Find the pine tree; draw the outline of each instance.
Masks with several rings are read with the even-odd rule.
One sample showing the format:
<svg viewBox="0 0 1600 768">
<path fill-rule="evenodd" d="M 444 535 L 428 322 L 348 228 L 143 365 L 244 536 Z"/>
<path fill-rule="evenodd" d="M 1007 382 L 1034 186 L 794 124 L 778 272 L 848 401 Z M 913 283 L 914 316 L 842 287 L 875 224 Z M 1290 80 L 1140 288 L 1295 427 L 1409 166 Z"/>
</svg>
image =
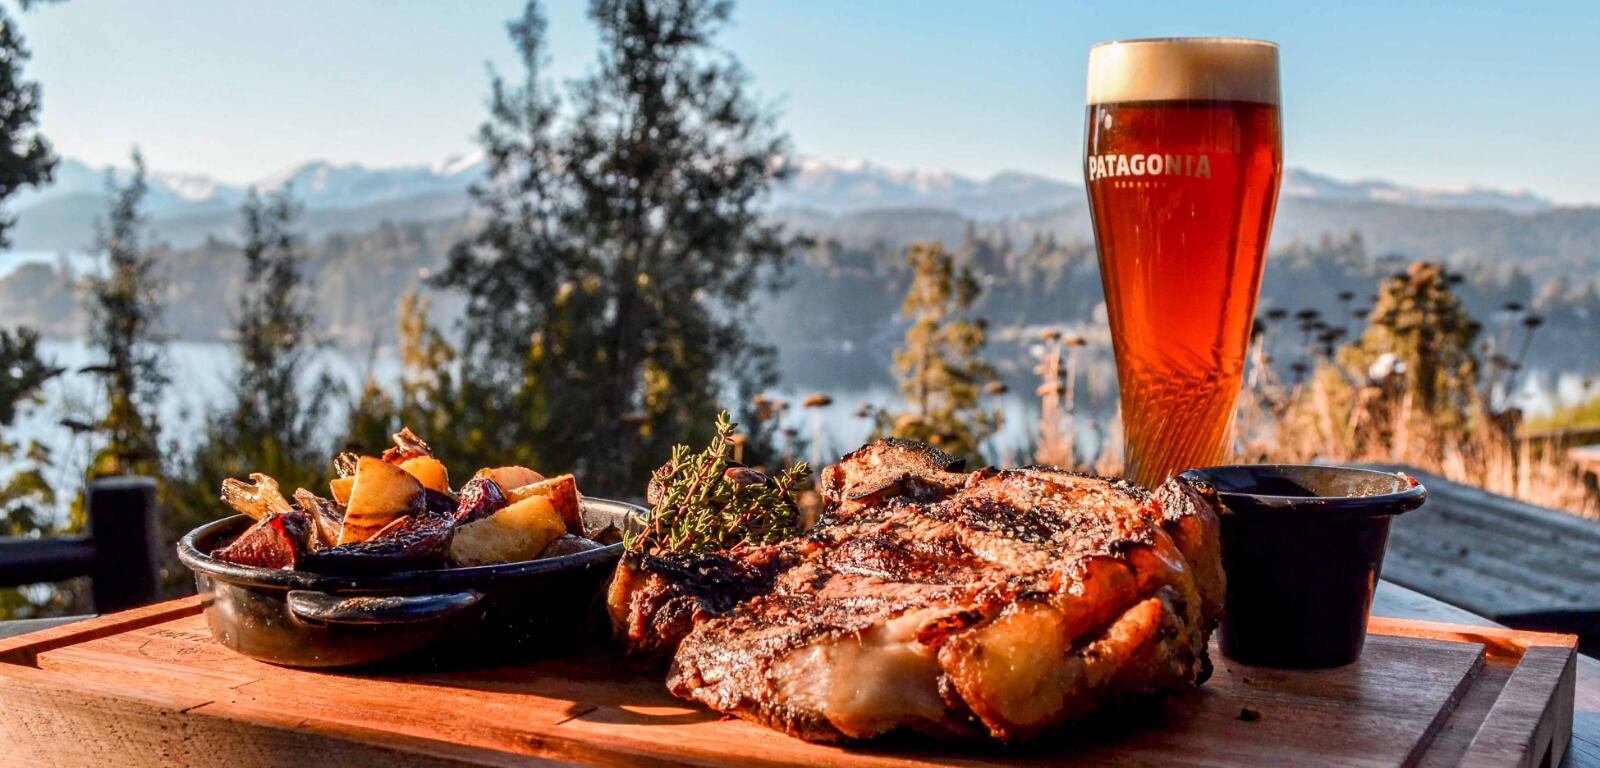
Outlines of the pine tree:
<svg viewBox="0 0 1600 768">
<path fill-rule="evenodd" d="M 328 406 L 338 387 L 325 372 L 312 378 L 309 371 L 318 341 L 301 271 L 302 245 L 293 228 L 299 210 L 288 189 L 265 198 L 252 191 L 242 209 L 244 278 L 240 295 L 235 299 L 234 344 L 239 363 L 227 404 L 210 416 L 180 475 L 184 486 L 171 494 L 169 535 L 215 516 L 217 487 L 221 479 L 260 471 L 276 478 L 287 492 L 297 487 L 317 488 L 332 449 L 327 421 Z"/>
<path fill-rule="evenodd" d="M 902 347 L 894 353 L 894 370 L 907 409 L 900 413 L 881 413 L 878 418 L 878 433 L 920 440 L 962 457 L 978 457 L 979 445 L 1000 426 L 1000 412 L 984 410 L 979 400 L 984 386 L 996 376 L 994 370 L 979 355 L 986 342 L 986 322 L 981 318 L 971 318 L 968 313 L 981 289 L 971 270 L 955 267 L 953 259 L 938 242 L 911 245 L 906 254 L 913 275 L 901 309 L 910 320 Z"/>
<path fill-rule="evenodd" d="M 262 445 L 263 452 L 281 457 L 273 463 L 289 467 L 320 463 L 328 456 L 325 447 L 317 444 L 334 384 L 326 374 L 316 377 L 308 391 L 301 388 L 318 341 L 304 283 L 301 243 L 293 228 L 299 209 L 287 188 L 265 199 L 252 191 L 242 211 L 245 237 L 242 254 L 246 266 L 235 329 L 240 366 L 234 386 L 232 417 L 242 446 Z"/>
<path fill-rule="evenodd" d="M 91 475 L 158 474 L 160 464 L 159 429 L 155 414 L 163 390 L 168 381 L 157 331 L 160 320 L 159 282 L 153 257 L 146 253 L 141 240 L 142 218 L 140 210 L 146 193 L 145 166 L 138 150 L 132 152 L 133 173 L 123 185 L 108 175 L 108 193 L 112 200 L 107 222 L 99 227 L 97 249 L 105 261 L 104 274 L 89 277 L 91 343 L 104 355 L 104 363 L 92 370 L 101 376 L 106 411 L 95 424 L 105 443 L 90 468 Z"/>
<path fill-rule="evenodd" d="M 50 182 L 57 161 L 48 143 L 37 131 L 40 90 L 38 84 L 23 79 L 22 66 L 31 56 L 12 19 L 0 8 L 0 202 L 8 199 L 23 186 L 39 186 Z M 9 230 L 15 223 L 15 216 L 0 211 L 0 249 L 9 247 Z"/>
<path fill-rule="evenodd" d="M 438 457 L 447 464 L 452 476 L 464 478 L 480 467 L 515 463 L 530 464 L 529 450 L 517 443 L 498 441 L 494 415 L 486 412 L 482 399 L 490 393 L 463 376 L 463 362 L 456 347 L 429 320 L 430 302 L 427 296 L 411 290 L 400 298 L 398 333 L 401 368 L 397 392 L 390 393 L 369 379 L 352 409 L 352 417 L 345 448 L 373 454 L 389 446 L 391 435 L 404 425 L 428 441 Z"/>
<path fill-rule="evenodd" d="M 1475 430 L 1490 426 L 1473 345 L 1480 330 L 1452 291 L 1450 275 L 1437 265 L 1421 261 L 1382 281 L 1364 330 L 1357 339 L 1339 349 L 1332 359 L 1321 355 L 1314 366 L 1300 361 L 1299 375 L 1310 377 L 1291 388 L 1283 407 L 1278 431 L 1280 456 L 1389 461 L 1398 455 L 1421 468 L 1439 470 L 1446 455 L 1477 455 L 1485 442 L 1473 445 L 1482 435 Z"/>
<path fill-rule="evenodd" d="M 484 389 L 468 400 L 469 425 L 500 436 L 488 444 L 529 446 L 540 465 L 578 471 L 597 489 L 634 493 L 676 442 L 699 443 L 709 437 L 719 402 L 730 395 L 742 402 L 773 381 L 770 349 L 754 343 L 744 323 L 754 295 L 787 261 L 787 243 L 777 228 L 763 223 L 756 202 L 772 181 L 786 172 L 780 160 L 785 141 L 771 131 L 771 117 L 746 94 L 743 71 L 713 48 L 714 35 L 729 17 L 730 3 L 701 0 L 594 0 L 589 9 L 602 41 L 598 71 L 571 87 L 571 122 L 557 130 L 557 104 L 541 80 L 544 20 L 535 2 L 509 28 L 527 75 L 518 87 L 492 79 L 489 120 L 479 137 L 489 159 L 490 179 L 473 192 L 487 222 L 477 237 L 455 249 L 439 284 L 462 291 L 467 299 L 463 346 L 464 381 Z"/>
<path fill-rule="evenodd" d="M 13 332 L 0 327 L 0 428 L 9 427 L 22 409 L 38 402 L 39 390 L 49 380 L 60 374 L 61 370 L 44 360 L 38 348 L 39 334 L 30 328 L 18 328 Z"/>
<path fill-rule="evenodd" d="M 46 480 L 45 472 L 52 462 L 49 450 L 33 439 L 19 444 L 5 434 L 21 411 L 38 404 L 40 387 L 62 372 L 39 354 L 37 333 L 28 328 L 0 329 L 0 466 L 9 470 L 0 476 L 0 536 L 34 534 L 56 530 L 59 526 L 55 518 L 56 493 Z M 39 85 L 23 78 L 22 66 L 31 57 L 24 40 L 10 16 L 0 8 L 0 205 L 25 186 L 42 186 L 51 180 L 57 160 L 43 136 L 38 131 Z M 0 589 L 0 618 L 20 618 L 36 614 L 39 604 L 15 589 Z M 9 234 L 16 218 L 0 208 L 0 250 L 10 246 Z"/>
<path fill-rule="evenodd" d="M 1413 411 L 1429 420 L 1438 429 L 1450 433 L 1464 428 L 1474 411 L 1479 365 L 1472 348 L 1480 329 L 1453 293 L 1443 269 L 1434 263 L 1419 262 L 1383 282 L 1366 328 L 1356 343 L 1339 352 L 1340 361 L 1347 369 L 1365 372 L 1386 352 L 1404 363 L 1405 393 Z"/>
<path fill-rule="evenodd" d="M 13 442 L 5 434 L 21 412 L 39 403 L 41 387 L 63 371 L 43 359 L 38 349 L 39 334 L 23 327 L 14 333 L 0 328 L 0 462 L 14 468 L 8 477 L 0 478 L 0 536 L 20 535 L 49 531 L 55 527 L 52 518 L 56 499 L 54 491 L 46 481 L 44 472 L 51 462 L 48 448 L 31 439 L 24 444 Z"/>
<path fill-rule="evenodd" d="M 22 66 L 31 56 L 13 20 L 0 8 L 0 203 L 8 199 L 24 186 L 39 186 L 50 182 L 57 161 L 45 139 L 37 132 L 40 86 L 23 78 Z M 50 462 L 48 450 L 34 441 L 18 445 L 0 434 L 0 463 L 17 468 L 0 482 L 0 536 L 47 530 L 53 527 L 49 518 L 56 497 L 44 479 L 43 470 Z M 62 371 L 44 359 L 38 348 L 39 334 L 30 328 L 0 329 L 0 429 L 8 429 L 21 411 L 38 403 L 40 388 Z M 16 219 L 0 210 L 0 250 L 10 246 L 9 231 Z"/>
</svg>

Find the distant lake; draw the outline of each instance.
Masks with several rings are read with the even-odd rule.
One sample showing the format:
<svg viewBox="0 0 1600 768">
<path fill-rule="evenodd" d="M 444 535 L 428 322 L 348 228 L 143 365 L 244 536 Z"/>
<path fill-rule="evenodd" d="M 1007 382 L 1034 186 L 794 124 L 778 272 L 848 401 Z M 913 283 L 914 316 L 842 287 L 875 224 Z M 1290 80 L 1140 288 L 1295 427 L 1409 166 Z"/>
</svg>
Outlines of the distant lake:
<svg viewBox="0 0 1600 768">
<path fill-rule="evenodd" d="M 21 446 L 34 439 L 49 449 L 54 461 L 48 477 L 62 499 L 62 506 L 69 502 L 99 444 L 90 436 L 76 433 L 60 423 L 64 419 L 90 422 L 105 409 L 97 378 L 80 370 L 100 362 L 100 354 L 81 341 L 48 341 L 41 343 L 43 356 L 68 371 L 45 385 L 44 404 L 23 413 L 4 438 Z M 167 344 L 167 371 L 172 383 L 166 388 L 159 411 L 162 444 L 190 449 L 206 412 L 224 403 L 237 362 L 231 345 L 218 342 L 179 342 Z M 394 381 L 400 366 L 392 351 L 382 351 L 370 362 L 362 355 L 332 349 L 319 352 L 309 370 L 326 370 L 355 394 L 370 368 L 379 381 Z M 333 431 L 344 427 L 346 403 L 341 399 L 331 406 L 327 421 Z M 10 467 L 0 460 L 0 483 L 10 474 Z"/>
<path fill-rule="evenodd" d="M 77 434 L 60 423 L 64 417 L 89 422 L 105 407 L 96 378 L 79 370 L 99 362 L 99 355 L 83 341 L 51 341 L 42 343 L 44 355 L 69 372 L 47 384 L 44 404 L 23 414 L 4 437 L 20 445 L 36 439 L 49 448 L 56 462 L 49 475 L 53 486 L 66 498 L 78 486 L 97 445 L 90 436 Z M 224 403 L 237 362 L 232 346 L 222 342 L 177 342 L 167 344 L 167 369 L 173 382 L 165 391 L 159 414 L 163 444 L 189 449 L 206 412 Z M 820 423 L 821 451 L 828 460 L 863 443 L 871 430 L 871 422 L 853 415 L 863 401 L 878 407 L 895 407 L 901 401 L 891 385 L 880 385 L 826 390 L 835 403 L 814 413 L 799 404 L 814 389 L 780 388 L 770 394 L 793 404 L 785 417 L 785 426 L 795 427 L 803 443 L 812 443 L 814 414 Z M 328 370 L 353 397 L 369 374 L 387 386 L 398 378 L 399 364 L 395 349 L 381 348 L 370 361 L 366 352 L 333 348 L 319 351 L 308 371 Z M 1016 461 L 1020 452 L 1035 441 L 1038 402 L 1029 395 L 1012 394 L 999 399 L 1005 424 L 992 441 L 991 451 Z M 343 429 L 348 402 L 339 398 L 329 410 L 326 421 L 331 432 Z M 1093 433 L 1085 429 L 1080 439 L 1097 446 Z M 0 483 L 12 469 L 0 462 Z M 812 459 L 808 454 L 795 459 Z"/>
<path fill-rule="evenodd" d="M 53 341 L 42 344 L 46 356 L 69 372 L 46 385 L 45 404 L 23 414 L 4 438 L 20 445 L 36 439 L 49 448 L 55 460 L 49 479 L 67 503 L 97 446 L 91 437 L 74 433 L 59 422 L 66 417 L 89 422 L 104 409 L 96 378 L 79 370 L 100 361 L 97 353 L 81 341 Z M 825 387 L 825 372 L 813 370 L 804 384 L 782 387 L 770 394 L 791 402 L 784 425 L 795 428 L 801 441 L 811 444 L 814 431 L 820 431 L 821 443 L 797 458 L 828 460 L 863 443 L 873 428 L 870 420 L 855 416 L 860 404 L 894 408 L 903 402 L 889 383 Z M 168 345 L 168 370 L 172 380 L 160 408 L 163 444 L 188 449 L 205 413 L 223 403 L 237 362 L 231 345 L 220 342 L 173 342 Z M 986 447 L 987 455 L 1004 463 L 1028 463 L 1027 451 L 1037 442 L 1038 403 L 1029 386 L 1014 386 L 1011 393 L 998 398 L 1004 421 L 1001 430 Z M 369 358 L 368 352 L 332 348 L 317 352 L 308 372 L 328 371 L 354 396 L 369 374 L 388 386 L 398 378 L 399 364 L 395 349 L 383 348 Z M 1533 370 L 1525 379 L 1518 399 L 1530 416 L 1548 412 L 1554 404 L 1571 402 L 1596 394 L 1596 386 L 1571 373 L 1555 376 Z M 1078 445 L 1090 453 L 1098 448 L 1101 430 L 1113 416 L 1114 404 L 1102 403 L 1099 412 L 1080 412 L 1075 427 Z M 339 398 L 330 408 L 326 420 L 330 433 L 343 429 L 348 402 Z M 799 405 L 813 391 L 823 391 L 833 398 L 833 404 L 814 412 Z M 13 469 L 0 461 L 0 483 Z"/>
</svg>

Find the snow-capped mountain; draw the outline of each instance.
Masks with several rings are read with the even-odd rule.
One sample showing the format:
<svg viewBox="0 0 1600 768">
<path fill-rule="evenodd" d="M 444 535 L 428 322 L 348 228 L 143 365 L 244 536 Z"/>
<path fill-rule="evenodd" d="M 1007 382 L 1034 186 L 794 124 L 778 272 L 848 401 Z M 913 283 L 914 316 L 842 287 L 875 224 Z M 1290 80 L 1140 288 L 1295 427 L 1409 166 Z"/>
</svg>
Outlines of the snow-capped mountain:
<svg viewBox="0 0 1600 768">
<path fill-rule="evenodd" d="M 246 185 L 229 184 L 201 174 L 153 170 L 149 172 L 146 212 L 153 219 L 165 219 L 209 213 L 238 207 L 252 187 L 262 191 L 275 191 L 289 184 L 295 197 L 308 209 L 354 208 L 438 193 L 462 193 L 483 174 L 482 156 L 477 154 L 448 158 L 436 164 L 379 168 L 315 160 L 292 167 Z M 24 188 L 11 203 L 12 210 L 22 213 L 42 204 L 76 196 L 104 196 L 109 171 L 120 179 L 126 177 L 127 169 L 96 168 L 74 158 L 63 158 L 57 167 L 53 184 L 41 189 Z"/>
<path fill-rule="evenodd" d="M 1428 208 L 1475 208 L 1498 209 L 1514 213 L 1534 213 L 1556 207 L 1553 202 L 1526 190 L 1506 191 L 1468 185 L 1449 188 L 1410 187 L 1380 180 L 1341 181 L 1305 170 L 1291 168 L 1285 174 L 1281 194 L 1286 197 L 1352 202 L 1376 202 Z"/>
<path fill-rule="evenodd" d="M 288 185 L 296 198 L 309 208 L 342 208 L 363 206 L 422 195 L 463 192 L 483 175 L 484 167 L 482 154 L 474 153 L 469 155 L 449 158 L 436 164 L 373 169 L 359 164 L 337 165 L 324 160 L 305 163 L 261 180 L 256 184 L 260 189 L 274 191 Z"/>
<path fill-rule="evenodd" d="M 1009 171 L 981 180 L 941 171 L 887 169 L 863 160 L 828 161 L 811 158 L 794 159 L 795 174 L 789 182 L 772 194 L 775 207 L 810 208 L 836 214 L 865 209 L 923 207 L 953 210 L 973 219 L 1024 215 L 1046 209 L 1081 204 L 1084 200 L 1082 186 L 1032 173 Z M 1555 207 L 1551 201 L 1527 191 L 1504 191 L 1474 186 L 1454 188 L 1411 187 L 1380 180 L 1345 181 L 1293 167 L 1285 173 L 1282 191 L 1284 197 L 1342 202 L 1369 202 L 1428 208 L 1483 208 L 1530 214 Z"/>
<path fill-rule="evenodd" d="M 777 208 L 811 208 L 834 214 L 870 208 L 938 208 L 954 210 L 972 218 L 990 218 L 1024 214 L 1083 201 L 1082 187 L 1042 176 L 1014 171 L 1004 172 L 982 181 L 945 171 L 893 170 L 860 159 L 835 162 L 804 157 L 791 160 L 794 173 L 790 180 L 772 193 L 770 204 Z"/>
<path fill-rule="evenodd" d="M 151 222 L 184 220 L 201 227 L 200 219 L 228 222 L 251 186 L 268 192 L 288 185 L 308 211 L 363 210 L 377 217 L 414 215 L 416 211 L 465 211 L 467 188 L 486 173 L 483 155 L 474 153 L 427 164 L 380 168 L 313 160 L 245 185 L 229 184 L 201 174 L 151 170 L 145 210 Z M 831 161 L 808 157 L 790 158 L 793 176 L 771 192 L 765 204 L 776 210 L 803 210 L 815 215 L 835 215 L 874 209 L 939 209 L 971 219 L 1008 218 L 1083 205 L 1085 193 L 1078 184 L 1020 171 L 1003 172 L 982 180 L 947 171 L 890 169 L 864 160 Z M 7 206 L 22 222 L 17 246 L 47 249 L 70 248 L 85 241 L 94 219 L 103 214 L 107 171 L 67 157 L 58 165 L 54 183 L 43 189 L 24 188 Z M 1426 189 L 1373 180 L 1347 182 L 1300 169 L 1287 171 L 1282 194 L 1287 199 L 1352 203 L 1364 202 L 1423 208 L 1483 208 L 1527 215 L 1554 207 L 1552 202 L 1527 191 L 1502 191 L 1477 187 Z"/>
</svg>

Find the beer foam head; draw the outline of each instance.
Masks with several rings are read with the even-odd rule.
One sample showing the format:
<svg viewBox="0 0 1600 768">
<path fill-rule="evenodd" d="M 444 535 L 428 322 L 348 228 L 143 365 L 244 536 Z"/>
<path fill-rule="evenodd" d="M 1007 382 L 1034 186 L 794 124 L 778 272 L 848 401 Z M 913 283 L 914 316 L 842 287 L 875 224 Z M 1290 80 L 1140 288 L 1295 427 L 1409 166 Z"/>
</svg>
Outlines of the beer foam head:
<svg viewBox="0 0 1600 768">
<path fill-rule="evenodd" d="M 1146 101 L 1209 100 L 1245 101 L 1272 104 L 1279 104 L 1278 46 L 1270 42 L 1239 38 L 1166 38 L 1106 42 L 1090 48 L 1086 103 L 1091 104 Z"/>
</svg>

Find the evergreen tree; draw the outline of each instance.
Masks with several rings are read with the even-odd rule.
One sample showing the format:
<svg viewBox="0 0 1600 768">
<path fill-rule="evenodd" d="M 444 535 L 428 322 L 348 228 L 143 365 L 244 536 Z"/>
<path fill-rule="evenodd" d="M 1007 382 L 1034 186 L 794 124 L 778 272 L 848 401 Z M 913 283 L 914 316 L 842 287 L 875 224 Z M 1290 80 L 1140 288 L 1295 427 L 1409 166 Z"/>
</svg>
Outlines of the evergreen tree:
<svg viewBox="0 0 1600 768">
<path fill-rule="evenodd" d="M 41 389 L 45 383 L 61 373 L 60 369 L 44 361 L 38 350 L 38 334 L 24 327 L 14 333 L 0 328 L 0 462 L 15 468 L 8 477 L 0 478 L 0 536 L 22 535 L 50 531 L 55 527 L 52 519 L 56 498 L 53 490 L 46 481 L 44 471 L 51 463 L 48 449 L 36 441 L 15 442 L 5 434 L 22 411 L 38 403 Z M 7 601 L 0 596 L 0 606 Z"/>
<path fill-rule="evenodd" d="M 314 334 L 314 318 L 305 295 L 300 242 L 292 228 L 299 209 L 287 189 L 266 199 L 252 191 L 242 211 L 245 237 L 242 254 L 246 269 L 235 329 L 240 366 L 234 388 L 233 420 L 242 443 L 260 443 L 268 453 L 279 453 L 285 466 L 321 462 L 327 453 L 315 444 L 332 382 L 324 375 L 307 397 L 299 385 L 317 341 Z"/>
<path fill-rule="evenodd" d="M 19 444 L 6 435 L 19 412 L 38 402 L 40 386 L 61 371 L 41 361 L 36 347 L 37 335 L 24 328 L 13 334 L 0 328 L 0 464 L 10 468 L 5 477 L 0 477 L 0 536 L 26 536 L 52 532 L 61 528 L 55 516 L 57 497 L 45 474 L 52 462 L 48 448 L 33 439 Z M 64 595 L 48 594 L 43 600 L 14 588 L 0 588 L 0 619 L 26 618 L 38 615 L 42 606 L 60 608 L 68 604 Z"/>
<path fill-rule="evenodd" d="M 22 66 L 31 56 L 11 17 L 0 8 L 0 203 L 9 198 L 25 185 L 39 186 L 50 182 L 57 161 L 44 138 L 38 133 L 39 85 L 23 78 Z M 34 441 L 19 445 L 0 433 L 0 462 L 16 468 L 0 487 L 0 535 L 12 535 L 51 529 L 50 514 L 55 495 L 44 479 L 42 468 L 49 464 L 49 451 Z M 38 348 L 39 334 L 30 328 L 0 329 L 0 430 L 8 430 L 21 410 L 37 403 L 41 386 L 62 371 L 42 358 Z M 0 210 L 0 250 L 9 246 L 9 231 L 16 220 Z"/>
<path fill-rule="evenodd" d="M 91 344 L 104 355 L 104 363 L 91 370 L 101 376 L 105 411 L 95 424 L 105 442 L 90 468 L 91 475 L 142 474 L 157 475 L 160 463 L 159 434 L 156 411 L 162 391 L 168 382 L 157 332 L 160 320 L 159 283 L 153 258 L 145 252 L 141 240 L 142 217 L 140 211 L 146 191 L 145 168 L 141 154 L 134 150 L 132 175 L 122 185 L 109 175 L 107 184 L 111 203 L 108 221 L 99 227 L 97 248 L 105 263 L 104 273 L 88 278 Z"/>
<path fill-rule="evenodd" d="M 540 465 L 578 471 L 597 489 L 633 493 L 676 442 L 700 443 L 709 437 L 720 401 L 731 395 L 743 402 L 773 380 L 770 350 L 753 342 L 744 322 L 754 293 L 786 262 L 787 244 L 775 227 L 762 223 L 756 200 L 785 169 L 780 160 L 785 141 L 773 133 L 771 117 L 746 94 L 743 71 L 713 48 L 714 36 L 729 17 L 730 3 L 704 0 L 593 0 L 589 13 L 599 28 L 601 47 L 598 70 L 571 87 L 571 123 L 557 128 L 557 103 L 541 80 L 544 20 L 535 2 L 508 27 L 527 75 L 519 86 L 492 79 L 489 120 L 479 135 L 489 160 L 490 178 L 473 193 L 487 220 L 479 235 L 455 249 L 439 284 L 465 293 L 463 408 L 472 427 L 500 436 L 487 445 L 528 445 Z"/>
<path fill-rule="evenodd" d="M 12 19 L 0 8 L 0 202 L 8 199 L 25 185 L 40 186 L 50 181 L 57 161 L 48 143 L 37 131 L 40 89 L 36 83 L 23 79 L 22 66 L 31 56 Z M 9 230 L 15 223 L 15 216 L 0 211 L 0 250 L 9 246 Z"/>
<path fill-rule="evenodd" d="M 979 402 L 984 385 L 995 377 L 994 369 L 979 356 L 986 341 L 986 321 L 971 317 L 968 312 L 980 294 L 979 283 L 969 269 L 955 267 L 952 258 L 938 242 L 912 245 L 906 252 L 913 278 L 902 303 L 902 313 L 911 320 L 902 347 L 894 352 L 894 371 L 907 410 L 900 413 L 879 413 L 877 432 L 924 441 L 959 456 L 978 457 L 978 446 L 999 427 L 1000 412 L 984 410 Z"/>
<path fill-rule="evenodd" d="M 40 387 L 62 371 L 43 359 L 38 349 L 38 334 L 28 328 L 0 329 L 0 465 L 10 470 L 0 477 L 0 536 L 36 534 L 56 530 L 59 526 L 55 518 L 56 494 L 44 475 L 52 460 L 48 449 L 36 441 L 14 442 L 7 433 L 19 412 L 38 403 Z M 22 67 L 31 56 L 15 23 L 5 11 L 0 8 L 0 205 L 24 186 L 40 186 L 50 181 L 57 161 L 44 137 L 38 131 L 39 85 L 23 78 Z M 15 589 L 0 589 L 0 618 L 21 618 L 36 614 L 39 605 Z M 16 218 L 0 208 L 0 250 L 10 246 L 9 233 Z M 30 4 L 25 0 L 21 4 L 25 11 Z"/>
<path fill-rule="evenodd" d="M 222 478 L 260 472 L 276 477 L 286 492 L 297 487 L 317 488 L 332 447 L 326 429 L 327 408 L 337 386 L 325 372 L 309 382 L 305 381 L 317 341 L 301 270 L 302 246 L 292 227 L 299 210 L 288 190 L 264 198 L 252 191 L 241 211 L 244 241 L 240 252 L 245 266 L 233 329 L 238 367 L 228 404 L 207 418 L 205 429 L 184 466 L 184 486 L 173 494 L 169 534 L 215 516 L 217 487 Z"/>
<path fill-rule="evenodd" d="M 392 395 L 369 379 L 354 407 L 345 448 L 373 454 L 389 446 L 391 435 L 404 425 L 429 442 L 438 457 L 447 464 L 452 477 L 464 478 L 480 467 L 516 463 L 529 464 L 525 448 L 516 443 L 498 442 L 492 429 L 484 429 L 484 424 L 494 425 L 493 414 L 486 412 L 483 404 L 473 400 L 486 392 L 463 379 L 461 360 L 457 350 L 428 319 L 431 304 L 426 296 L 411 290 L 400 298 L 398 332 L 401 367 L 397 393 Z"/>
<path fill-rule="evenodd" d="M 22 409 L 38 402 L 39 390 L 49 380 L 60 374 L 62 370 L 45 361 L 38 350 L 39 334 L 30 328 L 19 328 L 13 332 L 0 327 L 0 428 L 8 428 Z"/>
<path fill-rule="evenodd" d="M 1315 365 L 1302 362 L 1298 373 L 1311 376 L 1291 389 L 1284 403 L 1278 432 L 1279 456 L 1388 461 L 1397 455 L 1422 468 L 1438 470 L 1446 455 L 1478 455 L 1486 443 L 1473 428 L 1488 426 L 1486 403 L 1480 393 L 1479 365 L 1472 348 L 1480 329 L 1451 290 L 1449 275 L 1437 265 L 1420 261 L 1382 281 L 1364 330 L 1356 340 L 1339 349 L 1333 358 L 1319 357 Z"/>
<path fill-rule="evenodd" d="M 1404 363 L 1405 394 L 1412 410 L 1446 433 L 1462 429 L 1473 414 L 1478 384 L 1478 363 L 1472 348 L 1480 329 L 1453 293 L 1444 270 L 1434 263 L 1419 262 L 1383 282 L 1366 328 L 1356 343 L 1340 351 L 1340 362 L 1351 371 L 1366 372 L 1386 352 Z"/>
</svg>

